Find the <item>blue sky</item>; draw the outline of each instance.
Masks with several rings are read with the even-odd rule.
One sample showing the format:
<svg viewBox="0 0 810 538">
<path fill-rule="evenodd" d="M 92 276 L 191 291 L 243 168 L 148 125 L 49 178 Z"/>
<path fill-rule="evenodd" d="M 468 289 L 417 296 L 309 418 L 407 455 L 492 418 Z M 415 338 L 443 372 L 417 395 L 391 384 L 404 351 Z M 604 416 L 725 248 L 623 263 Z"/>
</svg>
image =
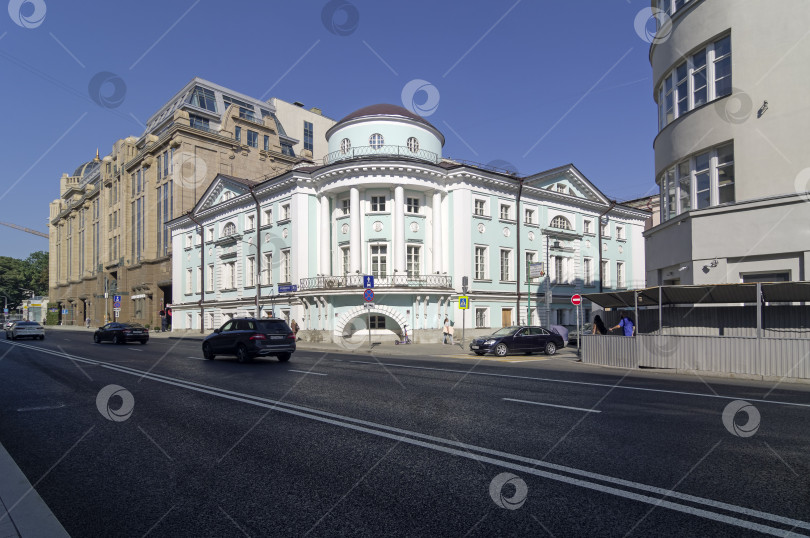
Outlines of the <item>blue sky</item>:
<svg viewBox="0 0 810 538">
<path fill-rule="evenodd" d="M 446 135 L 445 156 L 482 163 L 504 160 L 526 175 L 572 162 L 609 197 L 622 201 L 654 192 L 652 143 L 657 129 L 647 42 L 637 34 L 634 24 L 637 13 L 650 6 L 647 0 L 597 0 L 570 2 L 540 0 L 371 2 L 366 0 L 238 1 L 191 0 L 116 2 L 89 0 L 71 2 L 10 0 L 8 14 L 0 13 L 0 93 L 5 103 L 2 126 L 3 175 L 0 179 L 0 220 L 47 232 L 48 203 L 58 197 L 59 176 L 93 157 L 97 146 L 104 156 L 118 139 L 143 133 L 145 120 L 196 75 L 254 97 L 274 97 L 320 107 L 327 116 L 338 119 L 358 108 L 380 102 L 402 104 L 403 89 L 415 79 L 426 81 L 431 94 L 419 90 L 409 104 L 426 106 L 427 119 Z M 47 240 L 0 226 L 0 255 L 23 257 L 35 250 L 47 250 Z M 114 108 L 100 106 L 90 97 L 89 84 L 100 71 L 120 76 L 122 101 Z"/>
</svg>

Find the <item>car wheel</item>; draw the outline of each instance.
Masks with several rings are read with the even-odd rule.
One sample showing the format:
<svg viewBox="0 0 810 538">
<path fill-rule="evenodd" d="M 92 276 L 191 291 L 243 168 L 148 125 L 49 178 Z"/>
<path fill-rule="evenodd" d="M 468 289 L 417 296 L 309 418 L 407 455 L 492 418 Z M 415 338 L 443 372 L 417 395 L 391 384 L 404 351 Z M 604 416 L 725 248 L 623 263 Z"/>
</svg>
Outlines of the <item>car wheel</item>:
<svg viewBox="0 0 810 538">
<path fill-rule="evenodd" d="M 277 359 L 281 362 L 285 362 L 289 361 L 291 357 L 291 353 L 282 353 L 277 355 Z"/>
<path fill-rule="evenodd" d="M 117 334 L 113 336 L 113 338 L 112 343 L 115 345 L 119 345 L 123 343 L 121 336 Z"/>
<path fill-rule="evenodd" d="M 505 356 L 508 352 L 508 348 L 504 343 L 500 343 L 496 346 L 495 350 L 495 354 L 498 356 Z"/>
<path fill-rule="evenodd" d="M 101 339 L 100 335 L 96 334 L 95 333 L 93 339 L 94 343 L 99 344 L 101 343 Z"/>
<path fill-rule="evenodd" d="M 208 360 L 212 360 L 215 358 L 215 354 L 211 351 L 210 345 L 208 343 L 204 343 L 202 347 L 204 358 Z"/>
<path fill-rule="evenodd" d="M 250 357 L 248 353 L 247 349 L 243 344 L 239 344 L 236 351 L 237 361 L 240 363 L 245 363 L 250 362 Z"/>
<path fill-rule="evenodd" d="M 553 355 L 555 354 L 557 350 L 557 346 L 552 342 L 548 342 L 545 347 L 545 353 L 548 355 Z"/>
</svg>

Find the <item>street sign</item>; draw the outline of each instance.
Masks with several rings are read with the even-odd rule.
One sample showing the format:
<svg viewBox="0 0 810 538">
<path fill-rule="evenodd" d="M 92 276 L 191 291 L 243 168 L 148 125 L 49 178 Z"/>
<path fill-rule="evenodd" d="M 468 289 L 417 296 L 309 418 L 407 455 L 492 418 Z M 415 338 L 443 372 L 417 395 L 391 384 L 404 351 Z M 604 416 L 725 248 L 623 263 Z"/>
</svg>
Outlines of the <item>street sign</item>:
<svg viewBox="0 0 810 538">
<path fill-rule="evenodd" d="M 469 298 L 466 296 L 460 296 L 459 299 L 459 309 L 465 310 L 469 308 Z"/>
<path fill-rule="evenodd" d="M 8 308 L 4 308 L 4 314 L 8 314 L 9 313 L 9 309 Z"/>
<path fill-rule="evenodd" d="M 364 275 L 363 280 L 363 287 L 366 288 L 374 288 L 374 276 L 372 275 Z"/>
<path fill-rule="evenodd" d="M 68 310 L 67 309 L 63 309 L 62 312 L 63 315 L 67 315 L 68 314 Z"/>
<path fill-rule="evenodd" d="M 571 303 L 574 305 L 580 305 L 582 300 L 582 296 L 578 294 L 574 294 L 571 298 Z"/>
<path fill-rule="evenodd" d="M 541 261 L 536 263 L 529 263 L 529 274 L 530 278 L 541 277 L 545 276 L 544 265 Z"/>
<path fill-rule="evenodd" d="M 297 292 L 297 285 L 278 285 L 278 293 L 284 293 Z"/>
<path fill-rule="evenodd" d="M 113 307 L 116 309 L 119 309 L 121 307 L 121 303 L 117 301 L 113 303 Z"/>
<path fill-rule="evenodd" d="M 374 308 L 375 306 L 373 302 L 369 302 L 364 304 L 364 308 Z"/>
<path fill-rule="evenodd" d="M 116 302 L 121 302 L 121 296 L 119 295 L 114 295 L 113 297 L 113 301 Z"/>
<path fill-rule="evenodd" d="M 372 289 L 366 289 L 363 294 L 364 299 L 367 303 L 373 301 L 374 297 L 374 293 Z"/>
<path fill-rule="evenodd" d="M 117 318 L 120 316 L 120 310 L 114 310 L 114 317 Z"/>
</svg>

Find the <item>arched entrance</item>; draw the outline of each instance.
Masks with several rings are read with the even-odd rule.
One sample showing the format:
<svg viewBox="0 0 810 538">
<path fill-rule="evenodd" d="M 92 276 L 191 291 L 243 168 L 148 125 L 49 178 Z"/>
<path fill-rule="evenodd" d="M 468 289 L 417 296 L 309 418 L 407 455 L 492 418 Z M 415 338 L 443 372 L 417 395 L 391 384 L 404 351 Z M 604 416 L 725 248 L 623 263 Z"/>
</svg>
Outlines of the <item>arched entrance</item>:
<svg viewBox="0 0 810 538">
<path fill-rule="evenodd" d="M 333 340 L 337 342 L 364 340 L 368 340 L 368 322 L 369 316 L 384 316 L 386 320 L 385 328 L 381 329 L 372 327 L 372 337 L 377 336 L 383 339 L 396 339 L 401 335 L 403 326 L 407 324 L 407 319 L 397 307 L 379 305 L 369 309 L 362 306 L 355 307 L 339 316 L 336 321 L 333 333 Z M 390 320 L 395 326 L 391 326 Z"/>
</svg>

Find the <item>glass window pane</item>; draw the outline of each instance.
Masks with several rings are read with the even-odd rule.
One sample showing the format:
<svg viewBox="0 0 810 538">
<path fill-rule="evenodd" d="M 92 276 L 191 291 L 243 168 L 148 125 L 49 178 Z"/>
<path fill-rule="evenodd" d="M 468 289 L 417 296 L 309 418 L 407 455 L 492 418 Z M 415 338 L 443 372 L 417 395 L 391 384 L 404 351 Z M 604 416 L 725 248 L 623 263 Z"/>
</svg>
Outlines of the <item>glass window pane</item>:
<svg viewBox="0 0 810 538">
<path fill-rule="evenodd" d="M 710 180 L 709 169 L 710 153 L 704 153 L 695 158 L 696 203 L 697 209 L 709 207 L 711 202 L 710 191 Z"/>
<path fill-rule="evenodd" d="M 679 163 L 678 170 L 680 193 L 680 212 L 682 213 L 690 210 L 691 206 L 691 180 L 689 166 L 688 162 Z"/>
</svg>

